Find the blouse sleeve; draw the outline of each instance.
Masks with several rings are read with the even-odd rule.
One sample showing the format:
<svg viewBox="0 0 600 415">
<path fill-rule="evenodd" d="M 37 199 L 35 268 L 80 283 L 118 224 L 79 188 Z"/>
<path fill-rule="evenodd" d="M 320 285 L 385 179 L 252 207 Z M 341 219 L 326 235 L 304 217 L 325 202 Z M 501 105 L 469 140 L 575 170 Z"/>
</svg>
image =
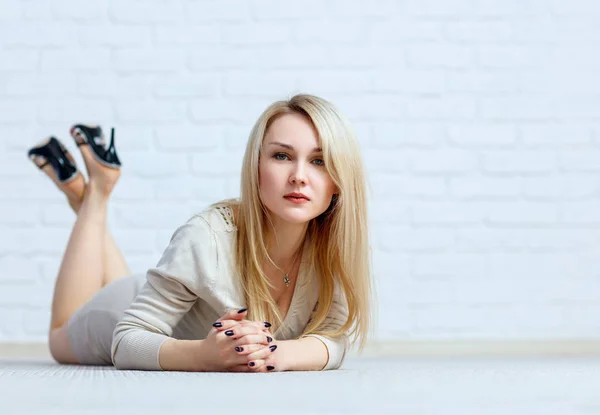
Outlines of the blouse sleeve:
<svg viewBox="0 0 600 415">
<path fill-rule="evenodd" d="M 302 337 L 314 337 L 323 342 L 327 349 L 328 353 L 328 362 L 322 370 L 330 370 L 340 368 L 345 358 L 349 345 L 348 336 L 345 334 L 336 338 L 314 334 L 309 334 Z M 328 330 L 334 330 L 340 328 L 346 323 L 348 316 L 348 312 L 347 303 L 343 294 L 339 286 L 335 287 L 333 301 L 329 313 L 319 329 Z M 316 305 L 313 313 L 313 317 L 316 310 Z"/>
<path fill-rule="evenodd" d="M 120 369 L 162 370 L 159 364 L 159 348 L 172 334 L 174 328 L 185 314 L 191 309 L 198 297 L 202 297 L 211 287 L 209 281 L 216 268 L 216 248 L 208 222 L 202 216 L 195 216 L 185 224 L 176 230 L 156 267 L 148 270 L 146 275 L 147 281 L 115 328 L 112 342 L 111 355 L 114 366 Z"/>
</svg>

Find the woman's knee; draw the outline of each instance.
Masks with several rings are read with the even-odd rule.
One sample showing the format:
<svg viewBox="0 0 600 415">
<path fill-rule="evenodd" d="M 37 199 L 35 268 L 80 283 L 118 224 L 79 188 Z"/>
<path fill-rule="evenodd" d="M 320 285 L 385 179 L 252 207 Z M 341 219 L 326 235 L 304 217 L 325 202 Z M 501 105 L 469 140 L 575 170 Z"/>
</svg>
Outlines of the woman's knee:
<svg viewBox="0 0 600 415">
<path fill-rule="evenodd" d="M 66 324 L 64 326 L 52 329 L 49 335 L 49 347 L 51 355 L 57 363 L 66 364 L 79 364 L 79 362 L 73 353 L 69 339 Z"/>
</svg>

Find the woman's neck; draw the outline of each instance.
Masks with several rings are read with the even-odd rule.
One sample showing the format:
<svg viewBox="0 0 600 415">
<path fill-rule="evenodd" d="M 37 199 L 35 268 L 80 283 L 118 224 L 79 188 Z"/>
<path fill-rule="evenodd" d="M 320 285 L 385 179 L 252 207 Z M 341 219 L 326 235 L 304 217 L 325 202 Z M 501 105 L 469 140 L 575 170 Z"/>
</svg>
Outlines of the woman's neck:
<svg viewBox="0 0 600 415">
<path fill-rule="evenodd" d="M 286 224 L 277 226 L 267 234 L 267 249 L 270 256 L 277 266 L 286 270 L 291 267 L 299 254 L 299 251 L 302 247 L 306 234 L 307 228 L 307 224 L 303 225 Z"/>
</svg>

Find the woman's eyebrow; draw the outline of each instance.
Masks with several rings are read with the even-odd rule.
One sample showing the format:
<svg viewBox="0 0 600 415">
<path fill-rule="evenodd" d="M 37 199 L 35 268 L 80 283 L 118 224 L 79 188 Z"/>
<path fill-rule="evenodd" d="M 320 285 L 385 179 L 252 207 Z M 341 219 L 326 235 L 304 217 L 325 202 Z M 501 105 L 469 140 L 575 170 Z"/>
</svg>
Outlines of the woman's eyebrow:
<svg viewBox="0 0 600 415">
<path fill-rule="evenodd" d="M 291 145 L 279 142 L 271 142 L 270 145 L 277 145 L 286 148 L 290 150 L 295 151 L 293 147 Z M 317 147 L 313 149 L 312 152 L 321 152 L 322 150 L 322 148 L 321 147 Z"/>
</svg>

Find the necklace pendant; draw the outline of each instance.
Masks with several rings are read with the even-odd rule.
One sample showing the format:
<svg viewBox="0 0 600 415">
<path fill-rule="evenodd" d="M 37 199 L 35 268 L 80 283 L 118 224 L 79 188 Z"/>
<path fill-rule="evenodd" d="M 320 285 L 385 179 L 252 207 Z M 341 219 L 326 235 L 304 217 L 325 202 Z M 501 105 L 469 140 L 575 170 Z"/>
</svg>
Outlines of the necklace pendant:
<svg viewBox="0 0 600 415">
<path fill-rule="evenodd" d="M 291 282 L 290 278 L 289 280 L 287 273 L 283 279 L 284 283 L 285 283 L 286 287 L 290 287 L 289 286 Z"/>
</svg>

